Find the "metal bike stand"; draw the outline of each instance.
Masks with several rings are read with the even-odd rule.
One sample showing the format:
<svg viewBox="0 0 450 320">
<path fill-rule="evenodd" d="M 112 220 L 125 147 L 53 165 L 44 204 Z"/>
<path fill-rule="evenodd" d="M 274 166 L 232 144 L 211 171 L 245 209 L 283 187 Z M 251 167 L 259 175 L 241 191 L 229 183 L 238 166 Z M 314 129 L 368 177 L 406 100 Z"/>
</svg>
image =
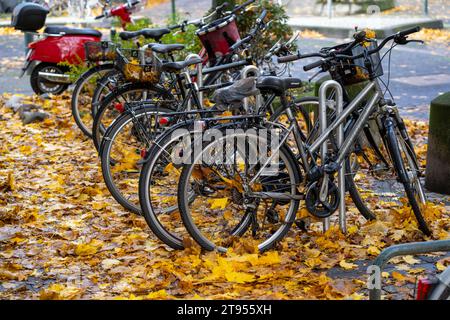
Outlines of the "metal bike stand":
<svg viewBox="0 0 450 320">
<path fill-rule="evenodd" d="M 202 63 L 200 63 L 196 65 L 197 73 L 196 80 L 198 97 L 199 99 L 201 108 L 203 108 L 203 93 L 202 91 L 198 91 L 198 89 L 203 87 L 203 75 L 202 71 L 203 67 Z M 185 61 L 189 61 L 188 60 L 197 58 L 202 60 L 202 58 L 197 54 L 189 54 L 185 59 Z M 188 111 L 192 110 L 191 109 L 191 101 L 189 101 L 188 104 Z"/>
<path fill-rule="evenodd" d="M 328 80 L 323 82 L 319 89 L 319 113 L 320 131 L 322 135 L 327 130 L 327 109 L 331 104 L 335 106 L 336 112 L 336 116 L 339 116 L 343 111 L 343 90 L 340 84 L 333 80 Z M 345 166 L 342 164 L 338 174 L 338 185 L 340 198 L 339 207 L 339 225 L 342 232 L 346 234 L 346 218 L 345 195 Z M 338 148 L 340 148 L 344 141 L 344 128 L 343 123 L 337 127 L 337 140 Z M 325 175 L 320 194 L 320 196 L 326 197 L 328 194 L 328 176 Z M 321 155 L 322 159 L 325 159 L 328 149 L 327 140 L 325 140 L 321 147 Z M 323 231 L 326 232 L 330 226 L 330 217 L 323 219 Z M 327 93 L 329 89 L 335 89 L 335 100 L 327 100 Z"/>
<path fill-rule="evenodd" d="M 250 74 L 255 75 L 253 76 L 258 77 L 260 76 L 260 72 L 258 68 L 257 67 L 253 65 L 249 65 L 249 66 L 244 67 L 241 72 L 241 79 L 243 79 L 248 78 Z M 256 106 L 260 106 L 261 104 L 261 97 L 262 96 L 258 95 L 256 97 Z M 248 98 L 245 98 L 243 104 L 245 110 L 248 111 Z"/>
<path fill-rule="evenodd" d="M 391 259 L 398 256 L 421 254 L 444 251 L 450 251 L 450 240 L 437 240 L 439 241 L 418 242 L 395 245 L 387 248 L 382 251 L 374 261 L 373 265 L 379 267 L 379 273 L 378 271 L 380 281 L 379 286 L 375 286 L 369 290 L 369 300 L 381 300 L 381 274 L 386 263 Z"/>
</svg>

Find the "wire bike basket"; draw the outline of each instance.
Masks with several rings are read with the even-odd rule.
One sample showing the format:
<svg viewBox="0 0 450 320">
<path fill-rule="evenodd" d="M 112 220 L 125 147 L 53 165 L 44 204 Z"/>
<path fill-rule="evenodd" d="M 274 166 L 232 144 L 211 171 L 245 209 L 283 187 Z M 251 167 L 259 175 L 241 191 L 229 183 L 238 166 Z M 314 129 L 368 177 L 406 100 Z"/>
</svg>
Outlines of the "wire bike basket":
<svg viewBox="0 0 450 320">
<path fill-rule="evenodd" d="M 116 51 L 119 46 L 114 43 L 109 41 L 105 41 L 95 42 L 91 41 L 84 44 L 85 47 L 86 59 L 91 62 L 114 61 L 116 58 Z"/>
<path fill-rule="evenodd" d="M 364 58 L 360 58 L 353 60 L 344 60 L 337 65 L 336 70 L 330 72 L 333 79 L 338 77 L 342 79 L 344 85 L 349 85 L 363 82 L 369 80 L 369 73 L 364 64 Z M 349 50 L 345 51 L 339 51 L 347 47 L 349 43 L 344 44 L 334 47 L 339 54 L 352 55 L 352 56 L 361 54 L 366 49 L 371 50 L 376 49 L 378 45 L 376 41 L 360 44 Z M 374 77 L 379 77 L 383 75 L 383 70 L 379 52 L 369 55 L 369 59 L 371 60 Z"/>
<path fill-rule="evenodd" d="M 162 62 L 151 49 L 147 49 L 144 51 L 137 49 L 116 49 L 117 55 L 115 61 L 116 67 L 123 73 L 125 80 L 132 82 L 142 82 L 155 84 L 159 82 L 162 74 Z"/>
</svg>

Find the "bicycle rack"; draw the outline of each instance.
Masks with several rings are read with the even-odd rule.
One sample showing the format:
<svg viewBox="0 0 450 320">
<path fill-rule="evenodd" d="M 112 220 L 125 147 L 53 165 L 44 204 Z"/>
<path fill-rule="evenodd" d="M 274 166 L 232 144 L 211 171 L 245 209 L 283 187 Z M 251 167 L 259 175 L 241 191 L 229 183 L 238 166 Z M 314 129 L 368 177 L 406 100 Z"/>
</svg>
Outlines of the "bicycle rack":
<svg viewBox="0 0 450 320">
<path fill-rule="evenodd" d="M 258 68 L 257 67 L 253 65 L 249 65 L 249 66 L 244 67 L 242 71 L 241 72 L 241 79 L 243 79 L 248 78 L 250 74 L 255 75 L 253 76 L 258 77 L 260 76 L 260 72 Z M 262 96 L 258 95 L 256 97 L 256 106 L 260 106 L 261 104 L 261 97 Z M 245 98 L 243 104 L 245 110 L 248 111 L 248 98 Z"/>
<path fill-rule="evenodd" d="M 197 73 L 196 80 L 197 88 L 197 92 L 199 99 L 200 103 L 200 107 L 203 108 L 203 93 L 202 91 L 198 91 L 198 89 L 203 87 L 203 75 L 202 71 L 203 67 L 202 63 L 200 63 L 196 65 Z M 189 54 L 185 59 L 185 61 L 198 58 L 199 59 L 203 59 L 197 54 Z M 191 110 L 191 101 L 189 101 L 187 106 L 188 110 Z"/>
<path fill-rule="evenodd" d="M 422 254 L 443 251 L 450 251 L 450 240 L 437 240 L 439 241 L 418 242 L 403 244 L 395 245 L 387 248 L 382 251 L 374 261 L 373 265 L 379 267 L 379 283 L 369 290 L 369 300 L 381 300 L 381 274 L 384 267 L 387 262 L 394 257 L 399 256 L 407 255 Z"/>
<path fill-rule="evenodd" d="M 343 112 L 343 90 L 340 84 L 333 80 L 328 80 L 323 82 L 319 89 L 319 105 L 318 109 L 319 115 L 320 129 L 321 135 L 327 130 L 327 112 L 328 106 L 332 108 L 335 104 L 336 110 L 336 117 Z M 342 164 L 338 174 L 338 185 L 340 197 L 339 210 L 339 225 L 342 232 L 346 234 L 346 218 L 345 195 L 345 166 Z M 344 141 L 344 125 L 342 122 L 337 129 L 337 142 L 339 149 Z M 322 186 L 320 194 L 326 196 L 328 192 L 328 176 L 325 176 Z M 328 149 L 327 140 L 325 140 L 321 147 L 321 158 L 325 159 Z M 335 100 L 328 100 L 326 94 L 329 89 L 335 89 Z M 328 230 L 330 225 L 330 217 L 323 219 L 323 230 L 324 232 Z"/>
</svg>

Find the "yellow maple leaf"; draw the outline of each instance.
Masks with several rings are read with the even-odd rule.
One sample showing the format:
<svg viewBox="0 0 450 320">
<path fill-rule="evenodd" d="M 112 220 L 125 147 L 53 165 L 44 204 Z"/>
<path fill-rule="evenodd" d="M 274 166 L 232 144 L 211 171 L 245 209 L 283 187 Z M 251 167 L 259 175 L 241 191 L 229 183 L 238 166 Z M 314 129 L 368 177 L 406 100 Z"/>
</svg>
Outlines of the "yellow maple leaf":
<svg viewBox="0 0 450 320">
<path fill-rule="evenodd" d="M 228 198 L 219 198 L 215 199 L 209 199 L 208 202 L 210 204 L 210 208 L 213 209 L 225 209 L 227 205 L 228 201 Z"/>
<path fill-rule="evenodd" d="M 339 264 L 342 268 L 346 270 L 350 270 L 354 269 L 358 267 L 359 266 L 353 263 L 346 262 L 345 260 L 341 260 Z"/>
<path fill-rule="evenodd" d="M 103 269 L 109 269 L 120 264 L 121 262 L 119 260 L 115 259 L 104 259 L 101 264 Z"/>
<path fill-rule="evenodd" d="M 20 152 L 25 155 L 31 155 L 32 151 L 32 150 L 31 146 L 27 145 L 26 145 L 19 147 Z"/>
<path fill-rule="evenodd" d="M 75 250 L 75 254 L 81 256 L 93 255 L 93 254 L 97 253 L 98 249 L 104 244 L 100 241 L 95 239 L 88 243 L 82 243 L 78 244 Z"/>
<path fill-rule="evenodd" d="M 163 289 L 161 290 L 149 293 L 146 297 L 148 299 L 162 299 L 167 298 L 168 294 L 167 294 L 166 290 Z"/>
<path fill-rule="evenodd" d="M 255 279 L 254 275 L 242 272 L 237 272 L 233 271 L 233 272 L 226 273 L 225 276 L 226 280 L 230 282 L 240 283 L 242 284 L 247 282 L 251 282 L 255 280 Z"/>
<path fill-rule="evenodd" d="M 100 210 L 107 207 L 108 205 L 107 203 L 103 202 L 93 202 L 92 204 L 92 208 L 95 210 Z"/>
<path fill-rule="evenodd" d="M 393 278 L 399 281 L 404 281 L 406 279 L 405 276 L 400 273 L 396 271 L 393 271 L 391 274 Z"/>
<path fill-rule="evenodd" d="M 420 263 L 420 260 L 415 259 L 413 256 L 409 255 L 407 256 L 402 257 L 402 260 L 409 264 L 416 264 Z"/>
<path fill-rule="evenodd" d="M 371 255 L 379 255 L 380 253 L 380 249 L 378 247 L 374 246 L 370 246 L 367 250 L 367 253 Z"/>
<path fill-rule="evenodd" d="M 447 268 L 440 262 L 437 262 L 436 265 L 436 267 L 438 271 L 443 271 Z"/>
</svg>

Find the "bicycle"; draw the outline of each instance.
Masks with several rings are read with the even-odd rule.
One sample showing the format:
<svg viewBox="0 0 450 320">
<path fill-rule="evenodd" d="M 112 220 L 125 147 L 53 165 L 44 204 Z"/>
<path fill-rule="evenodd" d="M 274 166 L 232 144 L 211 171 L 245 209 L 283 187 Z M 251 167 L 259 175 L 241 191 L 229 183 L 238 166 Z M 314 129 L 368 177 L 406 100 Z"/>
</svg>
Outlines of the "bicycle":
<svg viewBox="0 0 450 320">
<path fill-rule="evenodd" d="M 408 44 L 407 36 L 421 29 L 413 28 L 385 38 L 380 45 L 372 49 L 367 48 L 360 43 L 373 42 L 365 37 L 356 37 L 350 48 L 358 46 L 362 53 L 354 55 L 342 54 L 334 50 L 313 55 L 323 59 L 303 67 L 305 71 L 318 67 L 334 71 L 333 67 L 343 65 L 355 66 L 355 60 L 363 58 L 363 66 L 367 72 L 368 84 L 345 108 L 343 113 L 335 116 L 330 125 L 308 145 L 301 139 L 299 125 L 288 109 L 289 127 L 280 129 L 278 148 L 269 149 L 266 159 L 257 156 L 255 163 L 250 163 L 246 149 L 251 150 L 251 144 L 246 144 L 244 149 L 232 148 L 226 163 L 217 162 L 213 150 L 225 150 L 228 139 L 239 138 L 246 140 L 259 140 L 258 131 L 273 128 L 274 123 L 268 123 L 263 116 L 250 127 L 242 121 L 233 125 L 256 130 L 248 136 L 240 133 L 228 134 L 222 131 L 222 138 L 204 145 L 202 152 L 192 159 L 190 164 L 183 165 L 178 188 L 178 204 L 183 222 L 191 236 L 205 249 L 226 252 L 236 239 L 246 234 L 245 240 L 256 242 L 260 251 L 267 250 L 283 238 L 294 221 L 300 201 L 304 200 L 308 212 L 319 218 L 327 218 L 338 209 L 339 201 L 339 191 L 333 179 L 340 167 L 345 165 L 356 171 L 358 166 L 349 165 L 349 154 L 361 152 L 355 148 L 361 132 L 370 119 L 376 120 L 378 131 L 388 152 L 392 170 L 403 186 L 421 230 L 428 236 L 431 232 L 421 213 L 419 204 L 425 204 L 426 199 L 418 177 L 419 168 L 403 122 L 394 106 L 387 104 L 378 80 L 378 64 L 374 68 L 371 55 L 378 53 L 391 39 L 396 44 Z M 279 79 L 267 77 L 260 80 L 257 86 L 263 91 L 275 87 L 284 90 L 287 84 Z M 224 196 L 227 183 L 229 192 L 227 198 L 231 202 L 225 209 L 203 210 L 204 206 Z M 333 131 L 342 123 L 346 123 L 346 134 L 342 147 L 337 150 Z M 296 157 L 285 143 L 290 133 L 297 135 L 296 144 L 300 154 Z M 266 176 L 276 155 L 279 159 L 273 181 L 268 185 Z M 280 62 L 290 62 L 304 57 L 299 53 L 290 57 L 280 58 Z M 320 148 L 329 142 L 333 147 L 328 154 L 320 154 Z M 354 179 L 356 172 L 350 171 L 349 177 Z M 272 137 L 268 134 L 264 141 L 268 143 Z M 260 232 L 262 226 L 266 226 L 265 233 Z M 360 108 L 360 103 L 366 99 L 365 105 Z M 347 121 L 351 115 L 353 122 Z M 199 171 L 209 173 L 199 175 Z M 298 189 L 303 184 L 304 190 Z"/>
</svg>

